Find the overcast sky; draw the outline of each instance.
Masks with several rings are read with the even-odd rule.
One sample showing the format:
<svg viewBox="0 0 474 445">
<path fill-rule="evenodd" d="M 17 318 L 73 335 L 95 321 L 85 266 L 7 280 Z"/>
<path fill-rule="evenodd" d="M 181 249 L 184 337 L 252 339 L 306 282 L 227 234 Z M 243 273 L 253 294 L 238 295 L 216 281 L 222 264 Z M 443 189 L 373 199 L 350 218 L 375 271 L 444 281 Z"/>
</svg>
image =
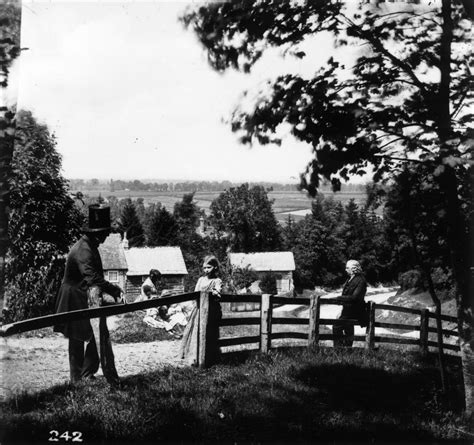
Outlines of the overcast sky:
<svg viewBox="0 0 474 445">
<path fill-rule="evenodd" d="M 325 37 L 307 43 L 312 49 L 313 57 L 302 60 L 283 60 L 276 51 L 271 51 L 256 67 L 251 76 L 234 71 L 218 75 L 207 63 L 205 53 L 192 32 L 185 29 L 177 19 L 188 3 L 175 1 L 133 2 L 111 3 L 104 1 L 79 2 L 24 0 L 22 15 L 22 47 L 27 47 L 15 64 L 11 79 L 11 98 L 15 95 L 14 83 L 18 83 L 18 107 L 30 110 L 57 135 L 57 150 L 62 154 L 64 175 L 69 178 L 175 179 L 273 181 L 294 182 L 311 157 L 310 147 L 289 137 L 280 148 L 272 146 L 248 148 L 239 144 L 229 125 L 223 122 L 238 102 L 243 91 L 260 85 L 267 79 L 284 72 L 298 72 L 309 75 L 333 52 L 330 40 Z"/>
</svg>

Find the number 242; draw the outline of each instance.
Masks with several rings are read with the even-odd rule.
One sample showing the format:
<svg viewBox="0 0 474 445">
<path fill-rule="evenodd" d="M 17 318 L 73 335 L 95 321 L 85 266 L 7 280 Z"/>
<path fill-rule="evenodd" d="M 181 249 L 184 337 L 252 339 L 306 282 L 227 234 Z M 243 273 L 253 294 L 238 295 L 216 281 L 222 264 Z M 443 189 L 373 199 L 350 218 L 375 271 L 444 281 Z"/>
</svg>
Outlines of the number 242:
<svg viewBox="0 0 474 445">
<path fill-rule="evenodd" d="M 60 435 L 58 431 L 56 430 L 52 430 L 49 432 L 50 436 L 48 440 L 48 441 L 52 441 L 56 442 L 60 440 L 61 439 L 66 441 L 81 442 L 83 441 L 82 436 L 82 432 L 76 431 L 72 432 L 72 435 L 69 434 L 69 431 L 66 431 Z"/>
</svg>

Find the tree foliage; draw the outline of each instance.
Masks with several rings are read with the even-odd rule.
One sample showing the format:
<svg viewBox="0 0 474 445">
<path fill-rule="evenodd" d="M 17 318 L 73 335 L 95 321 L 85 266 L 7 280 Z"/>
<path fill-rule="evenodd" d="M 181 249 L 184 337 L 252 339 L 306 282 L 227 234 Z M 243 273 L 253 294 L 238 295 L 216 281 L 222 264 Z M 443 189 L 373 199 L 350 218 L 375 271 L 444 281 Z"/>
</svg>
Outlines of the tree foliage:
<svg viewBox="0 0 474 445">
<path fill-rule="evenodd" d="M 171 245 L 175 246 L 178 232 L 178 226 L 176 221 L 172 214 L 164 207 L 155 207 L 147 209 L 147 231 L 146 235 L 147 241 L 147 245 L 150 247 Z"/>
<path fill-rule="evenodd" d="M 311 1 L 241 0 L 227 3 L 210 3 L 191 8 L 182 17 L 183 24 L 192 28 L 207 51 L 209 63 L 219 72 L 232 67 L 247 73 L 268 48 L 277 47 L 284 49 L 286 53 L 303 59 L 306 55 L 301 46 L 307 39 L 324 30 L 332 35 L 335 46 L 356 45 L 360 49 L 354 64 L 347 68 L 338 60 L 336 51 L 312 76 L 306 77 L 293 73 L 281 75 L 267 83 L 255 100 L 253 107 L 236 107 L 230 122 L 243 143 L 282 143 L 278 131 L 283 124 L 290 127 L 293 137 L 312 146 L 313 156 L 301 178 L 301 187 L 315 196 L 322 178 L 330 180 L 335 190 L 352 175 L 364 174 L 371 170 L 375 181 L 392 178 L 408 164 L 420 164 L 426 169 L 427 185 L 439 190 L 446 221 L 447 241 L 451 266 L 457 289 L 457 305 L 462 355 L 474 366 L 473 305 L 470 288 L 474 283 L 470 268 L 471 226 L 474 216 L 468 214 L 470 203 L 462 200 L 461 189 L 472 187 L 472 146 L 474 138 L 474 113 L 470 63 L 472 48 L 470 33 L 472 8 L 467 1 L 443 0 L 426 4 L 408 4 L 404 2 L 361 2 L 356 10 L 351 2 L 317 0 Z M 469 414 L 474 413 L 474 381 L 466 365 L 466 403 Z M 425 232 L 431 221 L 425 219 L 421 234 Z"/>
<path fill-rule="evenodd" d="M 57 152 L 55 139 L 46 126 L 39 124 L 30 112 L 20 111 L 17 117 L 16 143 L 12 160 L 12 173 L 9 186 L 11 192 L 10 207 L 9 235 L 11 243 L 8 251 L 6 277 L 8 287 L 10 316 L 15 319 L 28 317 L 51 309 L 62 276 L 63 258 L 70 246 L 77 238 L 84 220 L 83 216 L 70 196 L 67 181 L 61 176 L 61 157 Z"/>
<path fill-rule="evenodd" d="M 9 209 L 9 181 L 11 174 L 11 162 L 13 154 L 14 144 L 15 124 L 15 115 L 16 107 L 6 106 L 3 103 L 0 107 L 0 301 L 3 301 L 4 295 L 5 269 L 5 262 L 6 254 L 9 243 L 8 229 Z M 0 4 L 0 91 L 8 86 L 8 78 L 10 67 L 14 60 L 20 53 L 21 2 L 18 0 L 6 1 Z"/>
<path fill-rule="evenodd" d="M 322 177 L 331 180 L 336 187 L 351 174 L 364 174 L 370 164 L 378 177 L 391 172 L 397 162 L 396 154 L 442 165 L 463 165 L 468 141 L 472 136 L 472 128 L 468 125 L 472 120 L 466 101 L 472 99 L 469 87 L 469 42 L 465 39 L 469 27 L 462 6 L 455 4 L 452 13 L 452 67 L 449 97 L 452 107 L 452 128 L 449 147 L 441 148 L 439 130 L 442 125 L 440 111 L 441 90 L 438 73 L 441 67 L 442 22 L 440 9 L 433 6 L 363 5 L 355 12 L 348 10 L 340 1 L 284 2 L 269 0 L 258 0 L 208 4 L 188 10 L 181 20 L 192 28 L 206 49 L 211 66 L 220 71 L 231 67 L 248 72 L 269 47 L 283 47 L 288 54 L 301 58 L 307 55 L 297 47 L 306 39 L 322 31 L 333 32 L 335 45 L 366 45 L 354 66 L 349 70 L 332 57 L 310 78 L 289 74 L 280 76 L 270 83 L 255 101 L 255 107 L 250 112 L 237 108 L 232 117 L 232 130 L 240 133 L 242 143 L 282 143 L 276 131 L 280 124 L 289 124 L 295 137 L 312 145 L 315 155 L 302 179 L 304 187 L 314 194 Z M 351 76 L 344 75 L 348 70 Z"/>
<path fill-rule="evenodd" d="M 257 186 L 250 188 L 248 184 L 243 184 L 238 187 L 232 188 L 220 194 L 211 204 L 211 223 L 218 233 L 227 235 L 229 240 L 229 246 L 232 251 L 240 252 L 276 251 L 280 246 L 280 234 L 278 225 L 272 209 L 272 203 L 263 187 Z"/>
<path fill-rule="evenodd" d="M 0 87 L 5 88 L 8 84 L 8 80 L 9 70 L 13 62 L 20 55 L 20 37 L 21 15 L 21 5 L 19 1 L 5 0 L 0 7 Z"/>
<path fill-rule="evenodd" d="M 125 233 L 129 242 L 129 247 L 140 247 L 144 245 L 145 241 L 144 231 L 141 222 L 139 218 L 134 204 L 131 199 L 127 199 L 125 204 L 122 210 L 121 210 L 119 227 L 122 232 Z"/>
</svg>

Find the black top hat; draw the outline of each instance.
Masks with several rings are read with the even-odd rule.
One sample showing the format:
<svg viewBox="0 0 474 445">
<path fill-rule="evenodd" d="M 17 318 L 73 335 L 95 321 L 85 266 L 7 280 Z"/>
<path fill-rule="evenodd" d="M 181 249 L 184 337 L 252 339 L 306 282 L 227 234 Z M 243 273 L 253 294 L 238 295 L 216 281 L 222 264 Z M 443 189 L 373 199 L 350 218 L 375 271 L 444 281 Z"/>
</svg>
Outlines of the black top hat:
<svg viewBox="0 0 474 445">
<path fill-rule="evenodd" d="M 89 225 L 83 228 L 83 232 L 97 232 L 111 230 L 110 207 L 104 204 L 93 204 L 89 206 Z"/>
</svg>

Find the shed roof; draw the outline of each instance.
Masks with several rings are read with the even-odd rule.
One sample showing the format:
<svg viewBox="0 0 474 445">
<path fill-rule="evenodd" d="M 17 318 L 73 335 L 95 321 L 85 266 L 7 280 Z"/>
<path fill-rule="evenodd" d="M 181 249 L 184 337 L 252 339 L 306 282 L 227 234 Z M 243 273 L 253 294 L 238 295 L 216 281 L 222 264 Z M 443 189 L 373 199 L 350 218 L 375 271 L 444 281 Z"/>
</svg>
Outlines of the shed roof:
<svg viewBox="0 0 474 445">
<path fill-rule="evenodd" d="M 123 247 L 121 243 L 121 237 L 119 233 L 112 233 L 106 238 L 105 242 L 100 245 L 98 249 L 100 254 L 104 270 L 128 270 L 127 263 Z"/>
<path fill-rule="evenodd" d="M 295 266 L 294 257 L 292 252 L 259 252 L 257 253 L 229 253 L 229 260 L 232 267 L 236 267 L 243 268 L 248 267 L 258 272 L 275 271 L 295 271 Z"/>
<path fill-rule="evenodd" d="M 184 275 L 188 274 L 182 253 L 179 247 L 164 246 L 162 247 L 155 247 L 151 248 L 147 247 L 141 248 L 136 247 L 124 250 L 128 266 L 128 270 L 127 275 L 148 275 L 150 269 L 158 269 L 163 275 Z"/>
</svg>

